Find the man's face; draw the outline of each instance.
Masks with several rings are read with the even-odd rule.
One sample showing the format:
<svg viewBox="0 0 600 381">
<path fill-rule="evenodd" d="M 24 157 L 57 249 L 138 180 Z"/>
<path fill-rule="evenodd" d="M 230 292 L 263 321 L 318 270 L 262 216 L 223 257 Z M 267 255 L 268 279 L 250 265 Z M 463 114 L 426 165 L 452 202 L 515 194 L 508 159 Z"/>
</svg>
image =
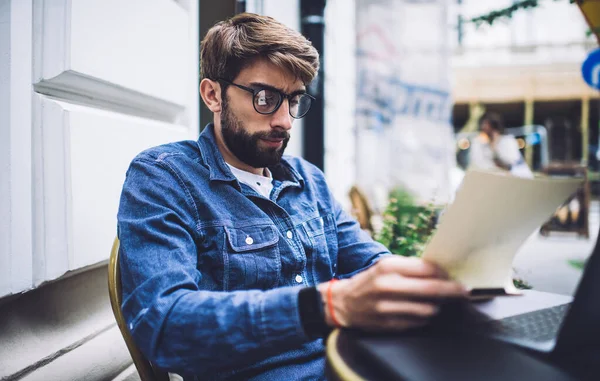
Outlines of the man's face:
<svg viewBox="0 0 600 381">
<path fill-rule="evenodd" d="M 485 133 L 490 139 L 493 138 L 493 133 L 494 131 L 490 124 L 487 120 L 484 120 L 481 124 L 481 129 L 480 127 L 481 132 Z"/>
<path fill-rule="evenodd" d="M 254 168 L 262 168 L 277 164 L 280 160 L 288 143 L 290 137 L 289 132 L 292 126 L 293 120 L 289 113 L 289 104 L 286 99 L 275 113 L 268 115 L 259 114 L 253 107 L 253 94 L 229 84 L 225 94 L 222 94 L 222 110 L 220 116 L 220 128 L 226 148 L 240 161 Z M 259 90 L 264 84 L 288 94 L 300 90 L 304 90 L 304 85 L 290 73 L 264 60 L 256 60 L 253 64 L 242 70 L 233 82 L 240 85 Z"/>
</svg>

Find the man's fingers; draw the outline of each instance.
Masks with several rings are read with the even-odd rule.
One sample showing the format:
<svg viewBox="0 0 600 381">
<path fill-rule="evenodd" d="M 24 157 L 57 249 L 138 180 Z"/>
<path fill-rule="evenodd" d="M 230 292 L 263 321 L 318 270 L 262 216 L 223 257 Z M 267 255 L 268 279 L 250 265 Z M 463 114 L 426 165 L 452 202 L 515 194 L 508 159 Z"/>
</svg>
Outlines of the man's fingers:
<svg viewBox="0 0 600 381">
<path fill-rule="evenodd" d="M 431 299 L 462 298 L 468 295 L 467 291 L 461 284 L 451 281 L 439 279 L 434 279 L 412 278 L 390 274 L 381 276 L 374 280 L 375 293 L 390 298 L 427 299 Z"/>
<path fill-rule="evenodd" d="M 394 273 L 408 277 L 429 278 L 433 278 L 448 279 L 448 274 L 442 268 L 433 263 L 425 261 L 421 259 L 413 257 L 392 256 L 381 259 L 376 265 L 378 273 L 381 274 L 387 274 Z"/>
<path fill-rule="evenodd" d="M 436 304 L 424 302 L 389 300 L 381 300 L 376 303 L 374 309 L 377 314 L 398 318 L 399 317 L 408 318 L 429 319 L 435 316 L 439 312 L 439 308 Z"/>
</svg>

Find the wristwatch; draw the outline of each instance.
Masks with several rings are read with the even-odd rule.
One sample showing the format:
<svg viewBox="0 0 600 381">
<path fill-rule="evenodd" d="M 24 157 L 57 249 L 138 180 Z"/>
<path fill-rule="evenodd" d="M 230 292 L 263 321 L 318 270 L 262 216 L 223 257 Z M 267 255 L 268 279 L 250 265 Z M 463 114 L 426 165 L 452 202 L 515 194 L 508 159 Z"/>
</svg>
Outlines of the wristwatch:
<svg viewBox="0 0 600 381">
<path fill-rule="evenodd" d="M 308 336 L 315 339 L 325 337 L 333 330 L 326 324 L 325 317 L 324 308 L 320 292 L 318 291 L 316 287 L 307 287 L 300 290 L 298 297 L 298 304 L 301 323 L 306 334 Z"/>
</svg>

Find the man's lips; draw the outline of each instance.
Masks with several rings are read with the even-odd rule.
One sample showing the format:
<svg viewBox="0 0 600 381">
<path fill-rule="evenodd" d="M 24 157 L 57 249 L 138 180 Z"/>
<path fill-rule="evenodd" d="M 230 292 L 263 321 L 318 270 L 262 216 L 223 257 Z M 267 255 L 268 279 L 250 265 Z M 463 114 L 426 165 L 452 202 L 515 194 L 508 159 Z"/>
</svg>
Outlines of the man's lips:
<svg viewBox="0 0 600 381">
<path fill-rule="evenodd" d="M 262 141 L 266 144 L 273 147 L 277 147 L 281 145 L 284 139 L 280 138 L 261 138 Z"/>
</svg>

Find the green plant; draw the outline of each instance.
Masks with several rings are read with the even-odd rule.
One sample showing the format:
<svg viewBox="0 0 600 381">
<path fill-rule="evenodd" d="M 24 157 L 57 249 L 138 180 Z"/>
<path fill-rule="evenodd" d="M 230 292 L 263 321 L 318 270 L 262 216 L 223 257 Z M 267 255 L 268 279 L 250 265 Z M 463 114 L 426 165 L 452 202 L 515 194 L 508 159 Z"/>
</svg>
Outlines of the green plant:
<svg viewBox="0 0 600 381">
<path fill-rule="evenodd" d="M 436 209 L 432 203 L 425 206 L 421 206 L 417 205 L 413 196 L 407 191 L 401 188 L 397 188 L 390 193 L 390 200 L 386 209 L 383 214 L 383 225 L 380 231 L 376 236 L 377 241 L 383 244 L 394 254 L 405 256 L 420 256 L 425 246 L 435 229 Z"/>
<path fill-rule="evenodd" d="M 485 14 L 467 20 L 474 23 L 476 27 L 486 24 L 492 26 L 496 21 L 503 20 L 501 21 L 512 19 L 514 13 L 523 10 L 536 8 L 541 5 L 542 0 L 518 0 L 520 1 L 515 1 L 509 6 L 502 8 L 493 10 Z M 569 0 L 569 3 L 574 4 L 572 3 L 582 2 L 582 0 Z M 555 1 L 563 1 L 561 0 L 552 0 Z"/>
<path fill-rule="evenodd" d="M 533 287 L 525 281 L 521 279 L 517 278 L 513 278 L 513 285 L 518 289 L 532 289 Z"/>
<path fill-rule="evenodd" d="M 567 262 L 573 267 L 577 269 L 582 270 L 585 268 L 585 262 L 584 260 L 580 260 L 572 259 Z"/>
<path fill-rule="evenodd" d="M 541 0 L 518 0 L 520 1 L 515 1 L 509 6 L 502 8 L 493 10 L 487 13 L 465 20 L 468 22 L 472 22 L 477 29 L 483 25 L 493 26 L 494 23 L 500 21 L 506 21 L 512 19 L 514 13 L 522 10 L 533 9 L 539 7 L 541 3 Z M 600 37 L 600 27 L 590 28 L 585 31 L 585 37 L 590 37 L 593 33 Z M 581 4 L 585 0 L 569 0 L 569 3 L 573 4 L 577 3 Z M 562 1 L 560 0 L 552 0 L 555 1 Z"/>
</svg>

